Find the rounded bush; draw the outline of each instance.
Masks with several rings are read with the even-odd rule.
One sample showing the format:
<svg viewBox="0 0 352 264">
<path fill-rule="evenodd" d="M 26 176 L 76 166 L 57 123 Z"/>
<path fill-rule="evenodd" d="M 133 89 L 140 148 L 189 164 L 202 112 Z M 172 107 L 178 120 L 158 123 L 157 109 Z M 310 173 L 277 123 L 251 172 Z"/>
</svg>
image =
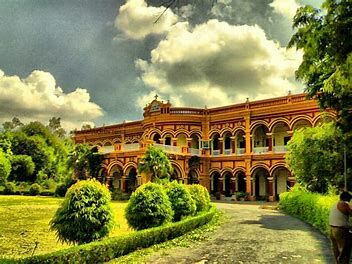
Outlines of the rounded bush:
<svg viewBox="0 0 352 264">
<path fill-rule="evenodd" d="M 168 196 L 171 203 L 174 214 L 173 220 L 178 221 L 182 219 L 182 217 L 188 216 L 190 215 L 194 215 L 196 211 L 196 206 L 195 202 L 192 198 L 190 193 L 186 187 L 185 185 L 178 183 L 174 180 L 173 182 L 166 186 L 166 192 Z"/>
<path fill-rule="evenodd" d="M 172 207 L 167 195 L 163 189 L 159 184 L 153 183 L 148 183 L 139 187 L 131 196 L 127 206 L 125 210 L 125 216 L 130 227 L 139 230 L 159 226 L 172 220 L 173 214 Z"/>
<path fill-rule="evenodd" d="M 12 182 L 7 182 L 6 184 L 5 182 L 4 194 L 14 194 L 15 192 L 15 184 Z"/>
<path fill-rule="evenodd" d="M 194 200 L 196 207 L 196 211 L 198 212 L 208 210 L 210 206 L 210 197 L 209 193 L 206 188 L 198 184 L 192 184 L 194 185 L 189 185 L 187 186 L 193 200 Z"/>
<path fill-rule="evenodd" d="M 58 209 L 51 221 L 51 229 L 55 231 L 59 240 L 68 243 L 81 244 L 86 243 L 103 238 L 109 233 L 113 226 L 113 214 L 110 202 L 111 198 L 108 189 L 97 181 L 95 180 L 83 180 L 85 181 L 80 181 L 70 187 L 67 192 L 64 200 L 62 204 Z"/>
<path fill-rule="evenodd" d="M 31 185 L 29 189 L 29 194 L 32 195 L 38 195 L 41 191 L 41 186 L 37 183 L 35 183 Z"/>
</svg>

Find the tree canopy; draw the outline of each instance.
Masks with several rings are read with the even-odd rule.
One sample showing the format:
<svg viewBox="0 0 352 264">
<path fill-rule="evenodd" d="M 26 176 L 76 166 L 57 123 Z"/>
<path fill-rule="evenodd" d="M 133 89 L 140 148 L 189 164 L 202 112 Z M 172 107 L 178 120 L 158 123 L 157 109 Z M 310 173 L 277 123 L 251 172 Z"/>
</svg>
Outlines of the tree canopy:
<svg viewBox="0 0 352 264">
<path fill-rule="evenodd" d="M 286 161 L 295 176 L 297 181 L 308 188 L 311 191 L 323 193 L 327 192 L 329 185 L 338 188 L 343 187 L 343 179 L 342 175 L 343 169 L 343 155 L 341 146 L 342 144 L 342 134 L 340 129 L 333 123 L 327 123 L 317 127 L 301 129 L 295 132 L 288 144 L 288 151 L 286 155 Z"/>
<path fill-rule="evenodd" d="M 302 49 L 304 53 L 303 60 L 296 73 L 296 77 L 304 83 L 306 91 L 310 97 L 317 98 L 322 108 L 331 108 L 337 111 L 338 125 L 346 136 L 351 137 L 352 127 L 350 124 L 352 123 L 352 14 L 352 1 L 348 0 L 325 0 L 322 6 L 324 10 L 316 9 L 311 6 L 306 6 L 299 8 L 294 18 L 293 27 L 298 30 L 292 37 L 289 43 L 288 47 L 296 46 L 297 49 Z"/>
</svg>

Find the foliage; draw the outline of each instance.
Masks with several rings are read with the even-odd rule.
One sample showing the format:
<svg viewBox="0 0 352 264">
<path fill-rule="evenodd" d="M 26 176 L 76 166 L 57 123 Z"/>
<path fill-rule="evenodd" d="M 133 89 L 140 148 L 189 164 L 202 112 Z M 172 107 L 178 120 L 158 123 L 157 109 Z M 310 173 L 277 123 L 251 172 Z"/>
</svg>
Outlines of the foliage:
<svg viewBox="0 0 352 264">
<path fill-rule="evenodd" d="M 329 213 L 334 203 L 338 201 L 338 195 L 327 195 L 325 196 L 320 194 L 308 192 L 302 188 L 296 186 L 289 192 L 285 192 L 280 195 L 280 201 L 279 205 L 281 209 L 292 215 L 296 216 L 309 223 L 327 235 L 328 235 L 329 231 L 329 225 L 328 221 L 329 217 Z"/>
<path fill-rule="evenodd" d="M 10 175 L 11 169 L 11 164 L 9 160 L 6 156 L 4 152 L 3 152 L 1 148 L 0 149 L 0 185 L 3 185 L 6 181 L 9 175 Z"/>
<path fill-rule="evenodd" d="M 14 194 L 15 192 L 15 184 L 12 182 L 7 182 L 5 183 L 4 194 Z"/>
<path fill-rule="evenodd" d="M 35 169 L 35 165 L 33 161 L 32 160 L 31 156 L 25 155 L 13 155 L 11 158 L 11 168 L 12 166 L 11 172 L 9 178 L 10 181 L 28 181 L 34 179 L 33 174 Z"/>
<path fill-rule="evenodd" d="M 313 97 L 317 96 L 321 106 L 325 108 L 330 107 L 337 110 L 340 121 L 351 121 L 352 93 L 351 85 L 352 41 L 352 22 L 351 18 L 352 2 L 348 0 L 325 0 L 322 6 L 325 10 L 314 9 L 312 6 L 306 6 L 299 8 L 294 18 L 293 27 L 298 30 L 292 37 L 289 43 L 289 47 L 295 46 L 299 49 L 303 49 L 304 53 L 303 61 L 300 66 L 296 74 L 298 79 L 303 81 L 306 85 L 309 96 Z"/>
<path fill-rule="evenodd" d="M 49 119 L 49 123 L 47 127 L 51 132 L 51 133 L 56 135 L 57 137 L 61 138 L 65 138 L 66 132 L 61 126 L 61 118 L 59 117 L 51 117 L 53 118 Z"/>
<path fill-rule="evenodd" d="M 121 189 L 115 189 L 111 192 L 112 200 L 119 201 L 125 201 L 129 200 L 130 196 L 130 194 L 122 191 Z"/>
<path fill-rule="evenodd" d="M 139 230 L 162 225 L 172 220 L 173 214 L 171 204 L 165 192 L 161 186 L 155 183 L 148 183 L 139 187 L 131 196 L 125 211 L 125 216 L 129 225 L 133 228 Z"/>
<path fill-rule="evenodd" d="M 96 178 L 101 167 L 101 164 L 103 160 L 103 156 L 99 153 L 97 147 L 92 147 L 86 144 L 77 144 L 74 148 L 70 155 L 69 160 L 69 164 L 74 168 L 74 172 L 76 179 L 86 179 L 90 177 Z"/>
<path fill-rule="evenodd" d="M 352 2 L 349 0 L 325 0 L 322 6 L 322 10 L 307 6 L 299 8 L 294 18 L 293 27 L 297 29 L 290 41 L 288 47 L 294 46 L 298 49 L 302 49 L 304 53 L 303 60 L 296 73 L 296 77 L 304 83 L 309 97 L 317 99 L 321 107 L 333 109 L 337 115 L 337 123 L 343 134 L 343 138 L 344 142 L 347 146 L 347 166 L 351 171 L 352 157 L 352 67 L 352 21 L 351 17 L 352 7 Z"/>
<path fill-rule="evenodd" d="M 56 213 L 51 222 L 51 229 L 56 231 L 59 240 L 68 243 L 75 243 L 79 244 L 86 243 L 103 238 L 109 233 L 113 226 L 113 215 L 110 203 L 111 198 L 108 189 L 97 181 L 92 180 L 78 182 L 72 186 L 70 188 L 67 192 L 63 203 Z"/>
<path fill-rule="evenodd" d="M 34 195 L 32 196 L 38 195 L 41 191 L 41 186 L 37 183 L 35 183 L 31 185 L 29 191 L 30 195 Z"/>
<path fill-rule="evenodd" d="M 140 173 L 144 173 L 151 174 L 152 178 L 151 180 L 153 181 L 157 179 L 168 178 L 169 178 L 173 171 L 173 169 L 169 159 L 165 152 L 162 149 L 149 145 L 147 150 L 145 154 L 140 160 L 138 166 L 138 172 Z"/>
<path fill-rule="evenodd" d="M 174 214 L 173 221 L 178 221 L 182 219 L 182 218 L 190 215 L 194 215 L 196 211 L 196 204 L 192 197 L 190 193 L 184 184 L 176 183 L 178 182 L 174 181 L 167 185 L 166 189 L 166 193 L 168 196 L 171 203 Z"/>
<path fill-rule="evenodd" d="M 56 264 L 61 263 L 99 263 L 106 262 L 110 260 L 129 253 L 137 249 L 151 247 L 149 246 L 173 239 L 204 225 L 212 220 L 217 211 L 215 208 L 209 211 L 191 218 L 188 218 L 176 223 L 171 223 L 162 226 L 131 233 L 125 236 L 108 238 L 103 240 L 62 250 L 48 254 L 25 258 L 20 262 L 24 264 L 29 263 L 34 264 L 39 263 L 43 264 L 48 263 Z"/>
<path fill-rule="evenodd" d="M 23 126 L 23 124 L 20 120 L 20 119 L 16 117 L 12 117 L 14 118 L 10 121 L 7 121 L 3 123 L 3 129 L 6 131 L 12 131 Z"/>
<path fill-rule="evenodd" d="M 286 155 L 286 161 L 299 183 L 306 185 L 309 190 L 316 192 L 324 193 L 327 192 L 329 184 L 333 186 L 339 187 L 343 186 L 343 179 L 342 175 L 343 171 L 343 160 L 341 142 L 342 135 L 339 129 L 332 123 L 327 123 L 320 126 L 312 128 L 307 128 L 295 132 L 288 144 L 288 152 Z"/>
<path fill-rule="evenodd" d="M 15 195 L 11 196 L 5 195 L 0 195 L 0 228 L 1 232 L 0 247 L 0 264 L 1 262 L 1 257 L 7 257 L 22 258 L 31 256 L 36 242 L 40 243 L 35 251 L 35 255 L 52 252 L 69 247 L 69 245 L 58 242 L 54 232 L 48 230 L 48 224 L 63 200 L 62 198 L 55 198 L 51 197 Z M 133 231 L 128 226 L 123 214 L 125 208 L 128 203 L 122 202 L 112 202 L 115 221 L 120 224 L 114 227 L 110 234 L 111 237 L 122 236 Z M 41 195 L 45 194 L 45 190 L 39 194 Z"/>
<path fill-rule="evenodd" d="M 187 187 L 193 200 L 194 200 L 196 207 L 196 211 L 198 212 L 206 210 L 208 210 L 210 206 L 210 196 L 208 191 L 204 186 L 197 184 L 193 184 L 191 185 L 187 185 Z"/>
</svg>

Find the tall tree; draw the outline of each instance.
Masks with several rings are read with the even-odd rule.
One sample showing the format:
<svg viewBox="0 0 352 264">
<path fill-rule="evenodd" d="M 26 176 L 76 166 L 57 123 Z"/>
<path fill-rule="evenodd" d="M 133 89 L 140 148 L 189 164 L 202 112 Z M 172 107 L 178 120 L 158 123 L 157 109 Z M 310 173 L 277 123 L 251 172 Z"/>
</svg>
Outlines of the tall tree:
<svg viewBox="0 0 352 264">
<path fill-rule="evenodd" d="M 62 128 L 61 123 L 61 118 L 59 117 L 51 117 L 53 118 L 49 119 L 48 129 L 54 134 L 58 136 L 60 138 L 64 138 L 66 134 L 66 131 Z"/>
<path fill-rule="evenodd" d="M 304 53 L 303 60 L 296 73 L 297 79 L 302 81 L 306 86 L 306 91 L 311 98 L 317 98 L 322 108 L 331 108 L 336 110 L 338 125 L 342 130 L 346 137 L 346 143 L 348 138 L 352 137 L 352 29 L 352 0 L 326 0 L 321 7 L 325 10 L 316 9 L 310 6 L 306 6 L 299 8 L 294 18 L 293 27 L 298 30 L 292 37 L 289 43 L 288 47 L 296 46 L 297 49 L 302 49 Z"/>
<path fill-rule="evenodd" d="M 20 120 L 19 118 L 15 117 L 13 117 L 12 121 L 7 121 L 3 123 L 3 129 L 6 131 L 12 131 L 16 129 L 16 128 L 20 128 L 24 125 L 23 124 Z"/>
</svg>

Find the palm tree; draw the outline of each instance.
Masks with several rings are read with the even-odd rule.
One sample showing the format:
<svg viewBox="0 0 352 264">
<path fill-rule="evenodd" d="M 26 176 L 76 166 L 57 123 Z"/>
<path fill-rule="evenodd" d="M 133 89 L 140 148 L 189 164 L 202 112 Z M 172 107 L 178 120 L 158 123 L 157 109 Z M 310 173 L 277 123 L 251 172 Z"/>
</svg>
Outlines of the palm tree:
<svg viewBox="0 0 352 264">
<path fill-rule="evenodd" d="M 138 165 L 138 174 L 145 173 L 147 176 L 147 180 L 154 181 L 160 179 L 169 178 L 172 173 L 173 169 L 169 159 L 164 151 L 151 145 L 149 145 L 147 150 L 145 154 L 141 159 Z"/>
</svg>

